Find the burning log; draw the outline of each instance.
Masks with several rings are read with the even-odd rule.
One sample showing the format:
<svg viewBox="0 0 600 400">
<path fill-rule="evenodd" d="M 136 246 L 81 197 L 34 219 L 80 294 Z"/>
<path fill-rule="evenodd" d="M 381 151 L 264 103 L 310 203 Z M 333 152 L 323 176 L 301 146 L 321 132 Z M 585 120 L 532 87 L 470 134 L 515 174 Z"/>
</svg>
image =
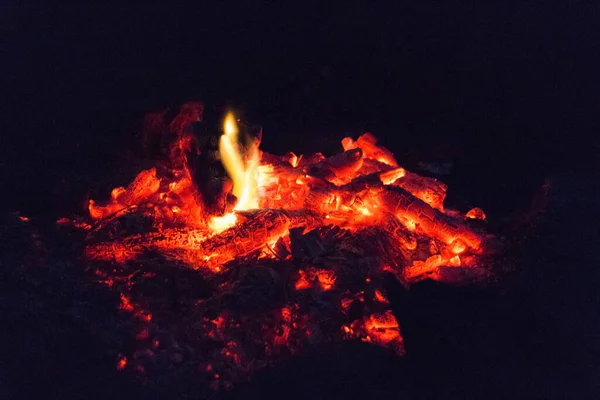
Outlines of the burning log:
<svg viewBox="0 0 600 400">
<path fill-rule="evenodd" d="M 379 161 L 374 159 L 368 158 L 363 158 L 363 164 L 359 170 L 358 170 L 356 175 L 359 176 L 370 174 L 376 172 L 382 172 L 390 170 L 396 168 L 396 167 Z"/>
<path fill-rule="evenodd" d="M 160 186 L 160 179 L 157 178 L 156 171 L 156 167 L 149 170 L 142 171 L 126 189 L 122 187 L 115 188 L 112 192 L 110 202 L 104 205 L 98 205 L 92 200 L 90 200 L 89 207 L 90 216 L 96 220 L 104 219 L 131 206 L 135 206 L 144 201 L 157 192 Z"/>
<path fill-rule="evenodd" d="M 394 168 L 392 169 L 388 169 L 381 171 L 374 172 L 356 177 L 350 182 L 345 185 L 341 186 L 341 189 L 353 192 L 360 192 L 369 188 L 370 187 L 379 187 L 383 184 L 388 184 L 391 182 L 395 182 L 406 175 L 406 171 L 402 168 Z"/>
<path fill-rule="evenodd" d="M 318 152 L 313 154 L 305 156 L 300 156 L 297 161 L 297 167 L 302 168 L 312 164 L 315 164 L 322 161 L 326 159 L 324 155 L 322 153 Z"/>
<path fill-rule="evenodd" d="M 415 250 L 417 246 L 417 241 L 415 237 L 411 233 L 406 231 L 402 226 L 398 220 L 391 214 L 383 217 L 383 229 L 390 234 L 401 244 L 401 248 L 410 251 Z"/>
<path fill-rule="evenodd" d="M 443 205 L 446 196 L 447 186 L 444 184 L 433 178 L 423 177 L 405 170 L 404 175 L 393 182 L 392 185 L 400 187 L 408 191 L 416 197 L 430 205 L 430 206 L 444 212 Z"/>
<path fill-rule="evenodd" d="M 174 249 L 198 249 L 201 242 L 205 240 L 210 234 L 207 230 L 197 229 L 187 229 L 171 228 L 156 232 L 147 233 L 143 235 L 139 234 L 124 239 L 107 242 L 93 243 L 86 246 L 85 252 L 86 256 L 93 259 L 109 261 L 115 260 L 120 262 L 131 259 L 147 250 L 155 250 L 166 251 Z"/>
<path fill-rule="evenodd" d="M 362 176 L 373 173 L 388 171 L 394 167 L 398 167 L 398 164 L 390 151 L 381 146 L 377 146 L 375 137 L 371 133 L 367 133 L 359 137 L 356 141 L 349 138 L 343 138 L 342 143 L 345 150 L 356 149 L 362 149 L 365 158 L 364 167 L 360 172 Z M 446 194 L 447 186 L 433 178 L 423 177 L 405 170 L 404 174 L 391 184 L 401 187 L 438 210 L 443 211 L 443 204 Z"/>
<path fill-rule="evenodd" d="M 242 213 L 247 219 L 235 226 L 207 240 L 201 244 L 202 251 L 208 263 L 212 265 L 218 265 L 260 249 L 266 245 L 271 247 L 292 228 L 303 226 L 309 228 L 317 226 L 321 221 L 318 214 L 308 211 L 292 211 L 267 209 L 265 210 L 256 210 L 249 213 Z"/>
<path fill-rule="evenodd" d="M 415 197 L 407 191 L 398 187 L 390 187 L 389 189 L 381 191 L 378 196 L 386 209 L 398 217 L 401 222 L 411 231 L 415 230 L 418 226 L 420 230 L 448 245 L 454 245 L 457 253 L 464 251 L 464 245 L 468 246 L 473 250 L 480 250 L 482 239 L 461 222 L 448 216 L 433 208 L 423 201 Z"/>
<path fill-rule="evenodd" d="M 266 209 L 243 212 L 239 214 L 245 221 L 217 235 L 210 237 L 209 231 L 194 229 L 171 229 L 158 233 L 151 233 L 144 236 L 137 235 L 124 240 L 90 245 L 86 249 L 86 255 L 94 259 L 123 261 L 132 258 L 146 250 L 158 250 L 164 252 L 176 250 L 185 250 L 193 252 L 195 261 L 203 262 L 211 266 L 217 266 L 260 249 L 266 245 L 271 247 L 292 228 L 303 227 L 311 228 L 319 225 L 321 221 L 319 215 L 309 211 L 275 210 Z"/>
</svg>

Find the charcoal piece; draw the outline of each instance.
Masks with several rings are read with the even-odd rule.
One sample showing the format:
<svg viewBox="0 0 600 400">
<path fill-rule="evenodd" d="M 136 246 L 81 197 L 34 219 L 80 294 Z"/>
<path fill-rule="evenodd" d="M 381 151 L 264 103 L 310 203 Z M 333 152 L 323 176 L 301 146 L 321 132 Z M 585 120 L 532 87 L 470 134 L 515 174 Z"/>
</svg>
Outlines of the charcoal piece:
<svg viewBox="0 0 600 400">
<path fill-rule="evenodd" d="M 329 245 L 335 240 L 343 240 L 343 237 L 348 235 L 349 232 L 335 225 L 329 225 L 323 229 L 322 234 L 323 238 L 323 242 Z"/>
<path fill-rule="evenodd" d="M 227 308 L 234 312 L 253 313 L 263 312 L 278 306 L 283 301 L 285 294 L 285 287 L 280 275 L 272 268 L 261 266 L 254 266 L 245 268 L 239 279 L 232 286 L 231 291 L 221 295 L 221 298 Z"/>
<path fill-rule="evenodd" d="M 290 237 L 290 244 L 292 255 L 295 258 L 301 259 L 306 258 L 312 259 L 321 255 L 326 251 L 322 244 L 322 240 L 318 230 L 313 230 L 305 234 L 301 235 L 294 234 L 294 237 Z"/>
<path fill-rule="evenodd" d="M 262 151 L 261 156 L 261 163 L 272 165 L 276 171 L 279 167 L 283 173 L 291 173 L 295 170 L 298 175 L 302 175 L 302 171 L 299 169 L 296 170 L 290 163 L 289 161 L 290 155 L 283 156 L 275 155 Z"/>
<path fill-rule="evenodd" d="M 329 180 L 335 178 L 343 178 L 356 172 L 362 165 L 363 160 L 362 156 L 363 152 L 358 148 L 343 152 L 327 158 L 314 164 L 308 165 L 302 170 L 308 174 L 317 177 Z"/>
<path fill-rule="evenodd" d="M 364 303 L 358 300 L 353 300 L 350 305 L 348 311 L 348 321 L 351 322 L 362 319 L 364 315 L 365 306 Z"/>
<path fill-rule="evenodd" d="M 188 126 L 193 123 L 202 120 L 204 115 L 204 104 L 200 102 L 191 102 L 183 104 L 179 107 L 178 113 L 169 124 L 168 128 L 170 132 L 178 136 L 182 135 Z"/>
<path fill-rule="evenodd" d="M 370 187 L 375 186 L 382 186 L 381 177 L 380 179 L 381 172 L 375 172 L 366 175 L 362 175 L 354 179 L 350 182 L 340 187 L 340 189 L 348 191 L 353 193 L 357 193 L 362 191 Z"/>
<path fill-rule="evenodd" d="M 142 150 L 147 157 L 154 159 L 166 161 L 169 157 L 169 153 L 172 148 L 174 142 L 179 139 L 188 126 L 203 119 L 204 109 L 203 103 L 199 102 L 190 102 L 180 106 L 178 110 L 165 109 L 146 115 L 143 120 L 140 134 L 142 147 Z"/>
<path fill-rule="evenodd" d="M 209 255 L 208 264 L 213 265 L 218 265 L 262 248 L 269 242 L 275 242 L 290 229 L 302 226 L 313 227 L 321 223 L 321 219 L 316 214 L 309 211 L 301 210 L 297 211 L 291 210 L 264 209 L 240 213 L 246 220 L 203 242 L 200 246 L 205 255 Z"/>
<path fill-rule="evenodd" d="M 240 142 L 243 155 L 248 150 L 249 144 L 260 143 L 262 139 L 262 126 L 258 125 L 252 125 L 242 121 L 237 121 L 238 131 L 238 135 Z"/>
<path fill-rule="evenodd" d="M 349 137 L 344 138 L 342 141 L 342 145 L 346 151 L 353 149 L 361 149 L 365 157 L 366 158 L 376 160 L 394 167 L 398 166 L 392 152 L 382 146 L 377 146 L 377 140 L 372 133 L 364 133 L 355 141 Z"/>
<path fill-rule="evenodd" d="M 304 227 L 289 228 L 290 246 L 291 252 L 294 257 L 300 257 L 303 255 L 302 248 L 296 243 L 300 243 L 300 239 L 304 231 Z"/>
<path fill-rule="evenodd" d="M 397 216 L 410 228 L 413 224 L 417 224 L 427 234 L 447 244 L 451 244 L 458 240 L 463 242 L 474 250 L 478 250 L 481 246 L 482 238 L 469 228 L 461 221 L 446 215 L 414 196 L 408 191 L 402 188 L 393 186 L 387 188 L 379 194 L 382 204 L 388 211 Z"/>
<path fill-rule="evenodd" d="M 329 189 L 317 187 L 311 187 L 311 189 L 306 196 L 304 200 L 304 206 L 309 209 L 327 213 L 335 213 L 341 210 L 346 209 L 357 214 L 361 213 L 362 203 L 362 199 L 357 195 L 341 188 Z"/>
<path fill-rule="evenodd" d="M 232 182 L 221 162 L 219 150 L 219 132 L 212 128 L 205 122 L 195 122 L 185 131 L 193 138 L 190 148 L 185 152 L 187 163 L 193 182 L 199 193 L 208 215 L 222 215 L 230 211 L 233 207 L 235 200 L 231 192 L 233 187 Z"/>
<path fill-rule="evenodd" d="M 124 236 L 136 235 L 137 234 L 143 234 L 147 233 L 151 231 L 153 227 L 153 222 L 152 218 L 148 216 L 143 214 L 133 213 L 128 213 L 118 218 L 119 227 L 121 228 L 120 234 Z"/>
<path fill-rule="evenodd" d="M 363 163 L 359 170 L 357 172 L 356 176 L 367 175 L 372 173 L 388 171 L 395 168 L 394 166 L 384 163 L 374 159 L 368 158 L 364 158 Z"/>
<path fill-rule="evenodd" d="M 291 253 L 283 239 L 284 238 L 279 238 L 278 240 L 271 250 L 275 254 L 277 258 L 281 260 L 286 259 L 291 255 Z"/>
<path fill-rule="evenodd" d="M 417 241 L 415 237 L 402 226 L 398 219 L 391 214 L 386 214 L 382 219 L 381 225 L 387 234 L 388 233 L 401 244 L 403 249 L 410 250 L 414 250 L 417 246 Z"/>
<path fill-rule="evenodd" d="M 434 178 L 424 177 L 406 170 L 404 176 L 391 183 L 395 186 L 403 188 L 419 199 L 427 203 L 432 207 L 441 211 L 443 211 L 443 204 L 446 196 L 447 186 L 443 183 Z"/>
</svg>

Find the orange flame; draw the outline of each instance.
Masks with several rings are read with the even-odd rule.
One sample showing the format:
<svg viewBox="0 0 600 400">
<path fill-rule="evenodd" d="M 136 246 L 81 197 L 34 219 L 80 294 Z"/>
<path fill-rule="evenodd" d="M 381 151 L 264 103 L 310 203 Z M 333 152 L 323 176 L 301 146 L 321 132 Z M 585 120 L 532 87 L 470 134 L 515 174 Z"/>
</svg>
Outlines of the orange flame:
<svg viewBox="0 0 600 400">
<path fill-rule="evenodd" d="M 238 201 L 235 207 L 236 210 L 246 210 L 254 208 L 258 208 L 257 187 L 257 170 L 259 163 L 259 159 L 258 144 L 254 142 L 249 142 L 247 158 L 245 162 L 242 156 L 238 142 L 238 127 L 235 119 L 232 113 L 228 113 L 224 121 L 224 134 L 220 137 L 219 148 L 223 165 L 233 182 L 233 194 L 237 197 Z"/>
</svg>

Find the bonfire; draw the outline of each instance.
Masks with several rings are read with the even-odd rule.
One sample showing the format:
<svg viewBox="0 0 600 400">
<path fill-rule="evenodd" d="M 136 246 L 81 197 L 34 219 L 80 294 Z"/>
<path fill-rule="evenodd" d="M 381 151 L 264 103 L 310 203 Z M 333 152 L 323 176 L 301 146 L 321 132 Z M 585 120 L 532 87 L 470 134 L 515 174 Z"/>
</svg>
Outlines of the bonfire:
<svg viewBox="0 0 600 400">
<path fill-rule="evenodd" d="M 202 104 L 193 103 L 182 106 L 178 115 L 169 121 L 165 113 L 153 114 L 146 139 L 162 144 L 153 168 L 142 170 L 128 186 L 113 189 L 108 199 L 89 201 L 89 215 L 58 221 L 86 231 L 84 256 L 97 281 L 119 292 L 122 313 L 129 313 L 138 325 L 133 346 L 124 347 L 116 362 L 116 368 L 151 376 L 176 368 L 189 368 L 205 379 L 212 389 L 226 388 L 248 377 L 250 373 L 312 345 L 347 340 L 359 340 L 386 347 L 400 355 L 404 352 L 401 332 L 381 284 L 381 273 L 392 273 L 407 286 L 424 278 L 454 283 L 485 279 L 489 274 L 486 263 L 491 235 L 484 232 L 486 214 L 478 207 L 463 213 L 445 208 L 446 184 L 408 171 L 370 133 L 341 139 L 343 152 L 327 157 L 320 153 L 273 155 L 260 149 L 262 128 L 244 123 L 228 112 L 218 130 L 212 131 L 202 119 Z M 173 279 L 174 271 L 185 271 L 186 278 Z"/>
</svg>

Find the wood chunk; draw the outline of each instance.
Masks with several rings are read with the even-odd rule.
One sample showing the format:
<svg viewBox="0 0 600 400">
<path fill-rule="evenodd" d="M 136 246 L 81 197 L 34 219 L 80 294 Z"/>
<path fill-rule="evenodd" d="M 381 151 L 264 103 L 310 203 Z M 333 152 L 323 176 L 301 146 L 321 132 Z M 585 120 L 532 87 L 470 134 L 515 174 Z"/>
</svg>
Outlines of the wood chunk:
<svg viewBox="0 0 600 400">
<path fill-rule="evenodd" d="M 406 170 L 399 167 L 397 168 L 388 168 L 384 170 L 371 173 L 366 175 L 362 175 L 355 178 L 350 182 L 340 187 L 340 189 L 355 193 L 362 192 L 362 191 L 371 187 L 379 187 L 385 184 L 395 181 L 406 174 Z"/>
<path fill-rule="evenodd" d="M 377 146 L 377 139 L 370 133 L 366 133 L 362 135 L 355 141 L 351 138 L 347 137 L 342 140 L 342 145 L 346 151 L 354 149 L 360 148 L 366 158 L 376 160 L 382 163 L 395 167 L 399 166 L 398 165 L 392 153 L 382 146 Z"/>
<path fill-rule="evenodd" d="M 130 206 L 139 204 L 149 197 L 156 193 L 160 185 L 160 179 L 157 178 L 156 173 L 156 167 L 149 170 L 142 171 L 126 189 L 118 194 L 113 191 L 113 200 L 126 206 Z"/>
<path fill-rule="evenodd" d="M 239 213 L 246 216 L 246 220 L 201 243 L 201 249 L 209 264 L 219 264 L 236 258 L 261 248 L 268 243 L 276 243 L 278 239 L 287 233 L 289 229 L 304 226 L 311 228 L 320 224 L 322 220 L 319 215 L 309 211 L 293 212 L 295 211 L 265 209 L 267 210 L 251 210 L 253 212 Z"/>
<path fill-rule="evenodd" d="M 398 220 L 394 215 L 388 214 L 382 218 L 382 226 L 385 232 L 392 236 L 394 239 L 400 243 L 402 248 L 411 251 L 417 248 L 417 241 L 415 237 L 409 232 L 406 229 Z"/>
<path fill-rule="evenodd" d="M 103 205 L 98 205 L 91 199 L 89 205 L 90 216 L 94 219 L 98 220 L 106 218 L 117 212 L 139 204 L 147 199 L 158 191 L 161 182 L 156 173 L 156 167 L 151 169 L 142 171 L 127 188 L 120 187 L 113 190 L 111 194 L 111 200 L 107 203 Z"/>
<path fill-rule="evenodd" d="M 409 230 L 413 230 L 417 224 L 421 230 L 430 236 L 439 240 L 447 244 L 452 244 L 458 240 L 464 243 L 472 249 L 476 250 L 480 249 L 482 239 L 475 233 L 459 220 L 452 218 L 433 208 L 423 201 L 417 198 L 407 191 L 398 187 L 386 187 L 386 189 L 381 191 L 378 195 L 387 210 L 397 216 L 405 225 Z"/>
<path fill-rule="evenodd" d="M 272 250 L 276 257 L 281 260 L 288 259 L 289 256 L 291 256 L 291 252 L 283 238 L 279 238 L 275 245 L 273 246 Z"/>
<path fill-rule="evenodd" d="M 379 161 L 375 159 L 365 157 L 362 165 L 356 173 L 358 176 L 365 175 L 377 172 L 383 172 L 392 169 L 396 168 L 396 167 Z"/>
<path fill-rule="evenodd" d="M 305 166 L 302 170 L 307 174 L 316 177 L 331 180 L 335 178 L 349 180 L 353 174 L 362 166 L 362 150 L 357 148 L 329 157 L 319 162 Z"/>
<path fill-rule="evenodd" d="M 293 257 L 299 259 L 318 257 L 324 253 L 325 249 L 322 243 L 322 239 L 318 230 L 313 230 L 303 234 L 301 233 L 299 229 L 294 230 L 294 235 L 290 234 L 290 245 Z"/>
<path fill-rule="evenodd" d="M 197 122 L 189 127 L 187 131 L 193 138 L 191 147 L 185 151 L 185 159 L 193 182 L 205 207 L 207 216 L 211 216 L 215 215 L 219 216 L 231 211 L 235 203 L 235 197 L 232 197 L 233 184 L 221 162 L 218 146 L 219 136 L 219 132 L 210 132 L 206 124 L 202 122 Z"/>
<path fill-rule="evenodd" d="M 416 197 L 430 205 L 430 206 L 444 212 L 443 204 L 446 196 L 447 187 L 448 186 L 434 178 L 424 177 L 414 173 L 406 171 L 405 175 L 394 181 L 392 185 L 400 187 L 408 191 Z"/>
</svg>

